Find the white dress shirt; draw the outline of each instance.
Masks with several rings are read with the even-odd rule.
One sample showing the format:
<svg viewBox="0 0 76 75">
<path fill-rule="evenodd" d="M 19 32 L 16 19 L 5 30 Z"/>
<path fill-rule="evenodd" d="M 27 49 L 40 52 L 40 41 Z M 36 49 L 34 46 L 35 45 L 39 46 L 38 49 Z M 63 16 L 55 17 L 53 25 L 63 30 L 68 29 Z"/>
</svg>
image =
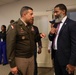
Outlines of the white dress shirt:
<svg viewBox="0 0 76 75">
<path fill-rule="evenodd" d="M 54 43 L 55 41 L 54 45 L 54 49 L 57 50 L 57 42 L 59 34 L 60 31 L 64 23 L 67 18 L 67 16 L 65 16 L 62 20 L 59 27 L 56 35 L 55 39 Z"/>
<path fill-rule="evenodd" d="M 52 42 L 50 41 L 49 40 L 48 46 L 48 50 L 51 50 L 51 46 Z"/>
</svg>

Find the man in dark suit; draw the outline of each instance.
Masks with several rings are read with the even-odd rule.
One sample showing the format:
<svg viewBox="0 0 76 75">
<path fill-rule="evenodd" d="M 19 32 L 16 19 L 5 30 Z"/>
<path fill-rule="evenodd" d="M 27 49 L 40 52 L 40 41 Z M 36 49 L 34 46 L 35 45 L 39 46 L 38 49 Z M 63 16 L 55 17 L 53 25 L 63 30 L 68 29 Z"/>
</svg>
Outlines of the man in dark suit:
<svg viewBox="0 0 76 75">
<path fill-rule="evenodd" d="M 76 22 L 72 20 L 67 17 L 67 9 L 65 5 L 63 4 L 59 4 L 54 7 L 54 12 L 55 20 L 54 24 L 51 25 L 51 30 L 49 34 L 49 40 L 52 41 L 52 58 L 54 59 L 54 63 L 55 75 L 74 75 L 75 68 L 76 64 Z"/>
</svg>

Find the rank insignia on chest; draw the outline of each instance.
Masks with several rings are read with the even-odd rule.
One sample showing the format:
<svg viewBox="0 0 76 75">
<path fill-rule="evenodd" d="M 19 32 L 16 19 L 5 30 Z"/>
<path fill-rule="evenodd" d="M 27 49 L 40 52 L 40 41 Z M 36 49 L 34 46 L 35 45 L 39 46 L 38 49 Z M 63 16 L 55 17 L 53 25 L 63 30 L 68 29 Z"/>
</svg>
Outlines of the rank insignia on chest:
<svg viewBox="0 0 76 75">
<path fill-rule="evenodd" d="M 20 32 L 23 33 L 24 33 L 24 31 L 21 27 Z"/>
<path fill-rule="evenodd" d="M 32 25 L 31 31 L 34 31 L 34 27 Z"/>
<path fill-rule="evenodd" d="M 25 36 L 22 36 L 22 39 L 25 39 Z"/>
</svg>

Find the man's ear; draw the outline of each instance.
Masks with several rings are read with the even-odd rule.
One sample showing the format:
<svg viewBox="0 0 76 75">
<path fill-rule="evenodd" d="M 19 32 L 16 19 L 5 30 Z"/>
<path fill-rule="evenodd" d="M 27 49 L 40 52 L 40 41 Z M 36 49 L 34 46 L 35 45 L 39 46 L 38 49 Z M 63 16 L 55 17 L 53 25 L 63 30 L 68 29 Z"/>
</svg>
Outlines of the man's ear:
<svg viewBox="0 0 76 75">
<path fill-rule="evenodd" d="M 29 11 L 24 11 L 23 14 L 24 17 L 28 12 Z"/>
<path fill-rule="evenodd" d="M 63 10 L 63 14 L 66 14 L 65 11 L 66 10 Z"/>
</svg>

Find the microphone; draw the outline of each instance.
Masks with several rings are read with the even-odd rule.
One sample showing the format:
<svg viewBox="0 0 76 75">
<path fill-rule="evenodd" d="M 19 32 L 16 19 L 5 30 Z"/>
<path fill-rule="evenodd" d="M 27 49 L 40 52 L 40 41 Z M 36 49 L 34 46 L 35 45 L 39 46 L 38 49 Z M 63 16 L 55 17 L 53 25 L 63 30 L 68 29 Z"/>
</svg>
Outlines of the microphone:
<svg viewBox="0 0 76 75">
<path fill-rule="evenodd" d="M 55 20 L 53 20 L 48 22 L 52 23 L 50 24 L 55 24 Z"/>
</svg>

